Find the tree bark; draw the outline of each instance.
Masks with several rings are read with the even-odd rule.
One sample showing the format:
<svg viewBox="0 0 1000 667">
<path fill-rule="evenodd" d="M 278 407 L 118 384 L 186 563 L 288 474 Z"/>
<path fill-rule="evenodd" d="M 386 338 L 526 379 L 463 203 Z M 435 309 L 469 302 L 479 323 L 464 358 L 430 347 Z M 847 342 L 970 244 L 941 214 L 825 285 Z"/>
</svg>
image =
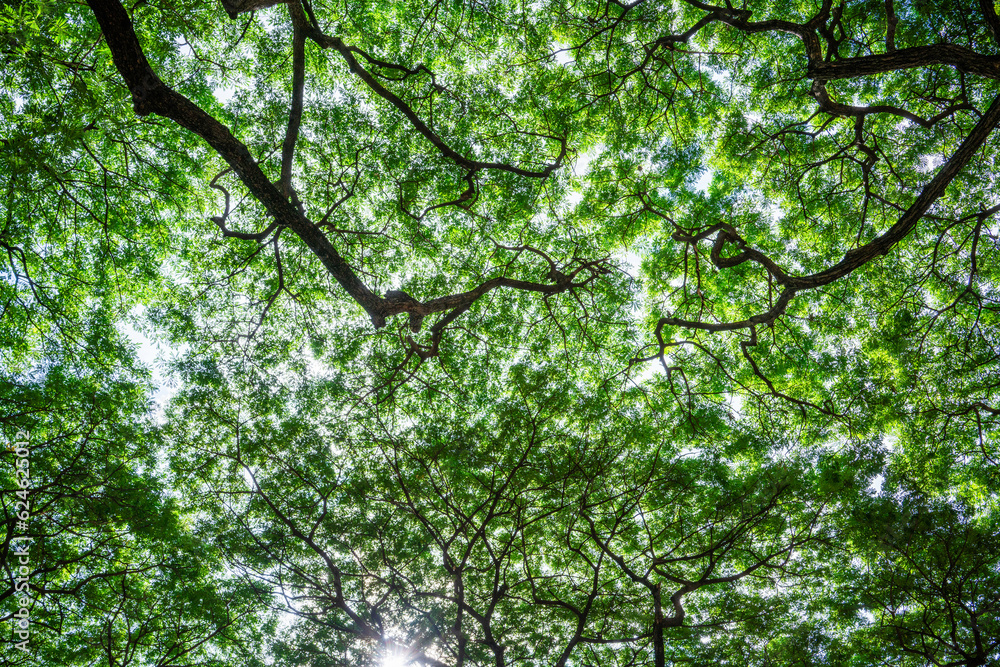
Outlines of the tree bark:
<svg viewBox="0 0 1000 667">
<path fill-rule="evenodd" d="M 266 8 L 278 4 L 288 3 L 290 0 L 222 0 L 222 6 L 230 17 L 235 20 L 239 14 Z"/>
</svg>

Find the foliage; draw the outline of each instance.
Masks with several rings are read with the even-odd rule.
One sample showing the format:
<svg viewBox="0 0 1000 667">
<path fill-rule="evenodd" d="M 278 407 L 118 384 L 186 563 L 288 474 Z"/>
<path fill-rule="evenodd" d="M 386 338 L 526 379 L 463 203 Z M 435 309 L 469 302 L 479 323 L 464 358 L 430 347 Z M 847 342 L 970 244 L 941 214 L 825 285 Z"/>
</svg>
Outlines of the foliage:
<svg viewBox="0 0 1000 667">
<path fill-rule="evenodd" d="M 998 529 L 998 159 L 1000 20 L 990 0 L 705 3 L 695 0 L 350 3 L 253 0 L 222 3 L 29 0 L 0 4 L 0 258 L 0 417 L 7 440 L 26 430 L 32 439 L 32 649 L 44 664 L 505 665 L 983 665 L 999 660 Z M 5 602 L 15 599 L 11 538 L 16 532 L 13 453 L 3 455 Z M 128 338 L 172 351 L 158 362 L 159 394 Z M 9 641 L 4 663 L 27 663 Z"/>
</svg>

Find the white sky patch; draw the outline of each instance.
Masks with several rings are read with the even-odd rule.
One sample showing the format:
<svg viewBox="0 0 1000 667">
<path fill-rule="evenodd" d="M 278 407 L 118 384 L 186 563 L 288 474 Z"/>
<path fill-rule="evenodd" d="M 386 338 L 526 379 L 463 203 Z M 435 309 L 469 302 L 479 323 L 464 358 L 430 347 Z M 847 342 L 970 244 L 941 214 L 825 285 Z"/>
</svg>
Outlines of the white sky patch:
<svg viewBox="0 0 1000 667">
<path fill-rule="evenodd" d="M 636 275 L 640 269 L 643 257 L 636 252 L 628 249 L 619 260 L 621 267 L 631 275 Z"/>
<path fill-rule="evenodd" d="M 694 185 L 695 189 L 703 193 L 707 193 L 715 172 L 711 169 L 706 169 L 699 177 Z"/>
<path fill-rule="evenodd" d="M 898 436 L 894 434 L 887 434 L 884 439 L 882 443 L 889 451 L 895 451 L 898 440 Z"/>
<path fill-rule="evenodd" d="M 553 54 L 556 62 L 563 66 L 568 66 L 574 63 L 574 59 L 570 50 L 570 45 L 557 42 L 553 42 Z"/>
<path fill-rule="evenodd" d="M 7 283 L 12 286 L 18 285 L 19 279 L 17 274 L 6 267 L 0 267 L 0 280 Z"/>
<path fill-rule="evenodd" d="M 940 167 L 945 161 L 944 157 L 940 155 L 923 155 L 918 169 L 922 173 L 928 173 Z"/>
<path fill-rule="evenodd" d="M 381 662 L 381 667 L 404 667 L 412 663 L 412 657 L 402 650 L 396 647 L 386 649 Z"/>
<path fill-rule="evenodd" d="M 735 393 L 729 393 L 727 399 L 727 403 L 731 411 L 735 414 L 742 415 L 743 397 Z"/>
<path fill-rule="evenodd" d="M 705 67 L 704 69 L 707 71 L 711 79 L 716 83 L 721 86 L 729 84 L 731 80 L 727 72 L 720 71 L 714 68 Z"/>
<path fill-rule="evenodd" d="M 632 371 L 631 379 L 638 387 L 649 382 L 658 374 L 664 373 L 662 364 L 657 360 L 652 360 L 632 367 L 637 370 Z"/>
<path fill-rule="evenodd" d="M 874 495 L 881 495 L 883 486 L 884 485 L 885 477 L 883 474 L 878 474 L 872 481 L 868 488 Z"/>
<path fill-rule="evenodd" d="M 590 166 L 591 162 L 603 152 L 605 147 L 603 143 L 594 146 L 578 156 L 572 166 L 573 172 L 576 176 L 581 177 L 589 173 Z"/>
<path fill-rule="evenodd" d="M 212 91 L 215 98 L 220 104 L 225 105 L 231 100 L 236 91 L 236 87 L 224 86 L 213 86 Z"/>
<path fill-rule="evenodd" d="M 136 347 L 136 355 L 139 361 L 150 369 L 153 392 L 152 397 L 155 403 L 153 413 L 155 421 L 162 423 L 165 419 L 165 406 L 179 389 L 171 383 L 164 371 L 164 358 L 163 349 L 161 345 L 153 341 L 142 332 L 138 330 L 129 322 L 120 322 L 119 331 L 129 339 Z M 130 313 L 130 320 L 135 321 L 143 316 L 143 308 L 139 307 Z M 185 346 L 172 351 L 183 354 L 189 346 Z"/>
<path fill-rule="evenodd" d="M 579 155 L 572 165 L 572 172 L 577 178 L 585 177 L 589 171 L 590 165 L 595 158 L 600 155 L 604 148 L 603 144 L 600 144 Z M 583 192 L 579 190 L 574 190 L 566 196 L 566 202 L 570 208 L 577 206 L 582 200 L 584 196 Z"/>
<path fill-rule="evenodd" d="M 254 480 L 254 475 L 252 475 L 250 471 L 242 467 L 240 471 L 243 477 L 248 489 L 252 490 L 256 490 L 257 486 Z"/>
<path fill-rule="evenodd" d="M 193 49 L 187 41 L 183 36 L 179 36 L 175 39 L 175 43 L 178 49 L 178 51 L 182 56 L 191 57 L 195 55 Z"/>
</svg>

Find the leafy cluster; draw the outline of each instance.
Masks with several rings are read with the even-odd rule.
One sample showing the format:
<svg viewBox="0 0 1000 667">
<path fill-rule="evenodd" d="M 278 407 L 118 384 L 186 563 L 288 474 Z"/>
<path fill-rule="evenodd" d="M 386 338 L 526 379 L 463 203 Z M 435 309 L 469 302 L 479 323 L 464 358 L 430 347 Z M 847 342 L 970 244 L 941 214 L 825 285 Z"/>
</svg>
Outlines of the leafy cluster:
<svg viewBox="0 0 1000 667">
<path fill-rule="evenodd" d="M 244 0 L 161 2 L 2 0 L 0 14 L 0 414 L 5 442 L 30 434 L 30 594 L 18 591 L 15 452 L 3 452 L 2 621 L 30 603 L 31 655 L 5 634 L 3 664 L 126 665 L 559 665 L 986 665 L 1000 660 L 1000 395 L 997 162 L 1000 149 L 1000 20 L 993 0 L 753 0 L 740 4 L 679 0 L 416 1 Z M 153 369 L 138 359 L 160 349 Z"/>
</svg>

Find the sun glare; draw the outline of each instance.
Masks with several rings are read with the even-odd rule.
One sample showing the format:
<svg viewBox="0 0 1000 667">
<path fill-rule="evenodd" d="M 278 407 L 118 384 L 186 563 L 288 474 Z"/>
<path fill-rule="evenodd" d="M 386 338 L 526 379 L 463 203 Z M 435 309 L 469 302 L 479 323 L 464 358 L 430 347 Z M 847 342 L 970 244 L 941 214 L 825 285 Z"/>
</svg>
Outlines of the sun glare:
<svg viewBox="0 0 1000 667">
<path fill-rule="evenodd" d="M 382 667 L 405 667 L 410 663 L 406 655 L 397 651 L 390 651 L 385 654 L 382 661 Z"/>
</svg>

